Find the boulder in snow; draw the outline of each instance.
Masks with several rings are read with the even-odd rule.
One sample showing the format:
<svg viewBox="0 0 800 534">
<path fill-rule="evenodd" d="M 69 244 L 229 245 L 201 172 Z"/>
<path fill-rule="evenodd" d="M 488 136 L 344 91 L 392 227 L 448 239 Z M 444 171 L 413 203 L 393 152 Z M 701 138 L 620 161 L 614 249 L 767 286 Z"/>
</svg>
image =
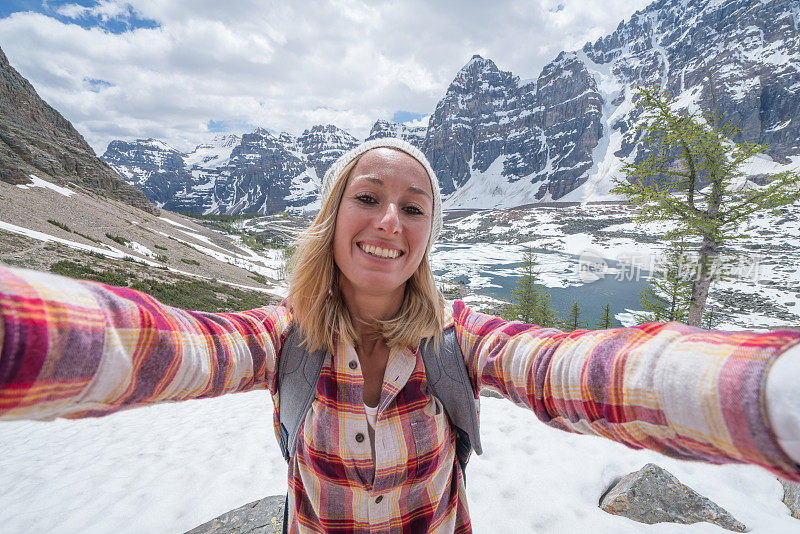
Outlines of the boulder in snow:
<svg viewBox="0 0 800 534">
<path fill-rule="evenodd" d="M 783 500 L 784 504 L 789 508 L 792 517 L 800 520 L 800 484 L 780 479 L 784 490 Z"/>
<path fill-rule="evenodd" d="M 600 506 L 604 511 L 616 515 L 620 515 L 639 522 L 650 524 L 665 522 L 688 524 L 700 522 L 709 522 L 736 532 L 745 532 L 747 527 L 736 520 L 725 510 L 681 483 L 669 472 L 653 464 L 647 464 L 641 470 L 628 474 L 607 490 L 601 499 Z"/>
<path fill-rule="evenodd" d="M 282 531 L 285 499 L 285 495 L 274 495 L 252 502 L 226 513 L 189 531 L 184 534 L 280 534 Z"/>
</svg>

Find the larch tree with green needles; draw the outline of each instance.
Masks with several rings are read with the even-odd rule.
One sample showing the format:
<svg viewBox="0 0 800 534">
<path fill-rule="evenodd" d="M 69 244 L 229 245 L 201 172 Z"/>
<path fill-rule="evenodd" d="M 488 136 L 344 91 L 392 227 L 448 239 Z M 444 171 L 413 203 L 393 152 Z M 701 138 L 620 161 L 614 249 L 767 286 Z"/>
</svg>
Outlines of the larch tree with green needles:
<svg viewBox="0 0 800 534">
<path fill-rule="evenodd" d="M 588 328 L 586 322 L 581 320 L 581 315 L 582 311 L 577 301 L 574 301 L 566 318 L 562 325 L 565 330 L 573 331 L 575 330 Z"/>
<path fill-rule="evenodd" d="M 510 320 L 516 320 L 529 324 L 534 324 L 544 327 L 555 327 L 559 323 L 555 310 L 550 306 L 550 294 L 537 283 L 539 275 L 537 260 L 530 246 L 523 254 L 523 259 L 518 268 L 521 275 L 511 293 L 512 302 L 503 318 Z"/>
<path fill-rule="evenodd" d="M 635 96 L 636 104 L 642 111 L 637 128 L 644 131 L 643 143 L 649 150 L 649 155 L 639 163 L 627 163 L 623 169 L 627 179 L 616 178 L 612 192 L 623 195 L 634 204 L 641 206 L 639 220 L 673 222 L 675 227 L 664 235 L 668 239 L 680 238 L 699 243 L 695 274 L 691 281 L 691 291 L 686 323 L 693 326 L 701 325 L 710 286 L 717 271 L 714 265 L 719 259 L 720 247 L 729 240 L 747 236 L 740 233 L 740 225 L 755 213 L 774 209 L 800 199 L 800 175 L 790 171 L 772 175 L 762 187 L 747 181 L 742 165 L 752 157 L 768 152 L 767 146 L 754 143 L 732 141 L 741 130 L 729 122 L 723 123 L 717 109 L 713 80 L 709 75 L 713 107 L 712 114 L 705 116 L 695 111 L 679 109 L 677 100 L 656 88 L 639 88 Z"/>
<path fill-rule="evenodd" d="M 606 304 L 603 309 L 601 316 L 595 325 L 595 329 L 609 329 L 613 327 L 613 318 L 610 312 L 610 305 Z"/>
<path fill-rule="evenodd" d="M 686 245 L 684 239 L 677 239 L 668 242 L 668 247 L 662 262 L 658 264 L 651 274 L 649 286 L 639 292 L 641 303 L 647 312 L 635 315 L 635 320 L 640 323 L 677 321 L 686 322 L 690 303 L 692 284 L 691 278 L 687 276 L 685 267 L 691 263 L 686 254 Z"/>
</svg>

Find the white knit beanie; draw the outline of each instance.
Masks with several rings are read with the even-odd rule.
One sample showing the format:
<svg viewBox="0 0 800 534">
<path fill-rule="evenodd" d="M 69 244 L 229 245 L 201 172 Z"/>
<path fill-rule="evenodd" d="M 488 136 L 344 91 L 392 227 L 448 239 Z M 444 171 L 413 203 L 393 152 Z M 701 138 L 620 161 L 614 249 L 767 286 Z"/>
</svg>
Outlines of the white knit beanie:
<svg viewBox="0 0 800 534">
<path fill-rule="evenodd" d="M 416 159 L 425 169 L 429 177 L 433 194 L 433 206 L 431 232 L 428 245 L 428 251 L 432 247 L 442 228 L 442 215 L 440 190 L 438 180 L 428 160 L 420 150 L 408 142 L 398 138 L 389 137 L 370 140 L 363 143 L 340 156 L 331 166 L 325 174 L 322 185 L 321 205 L 325 203 L 344 168 L 354 159 L 371 149 L 385 147 L 401 150 Z"/>
</svg>

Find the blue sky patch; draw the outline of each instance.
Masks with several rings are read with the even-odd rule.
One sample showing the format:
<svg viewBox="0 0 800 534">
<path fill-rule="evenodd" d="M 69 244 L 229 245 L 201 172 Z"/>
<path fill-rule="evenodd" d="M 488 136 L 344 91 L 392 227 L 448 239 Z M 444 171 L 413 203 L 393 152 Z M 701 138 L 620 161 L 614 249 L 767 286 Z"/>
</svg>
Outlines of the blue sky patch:
<svg viewBox="0 0 800 534">
<path fill-rule="evenodd" d="M 105 80 L 93 78 L 83 78 L 82 82 L 84 87 L 85 88 L 92 92 L 99 93 L 100 91 L 109 87 L 113 87 L 115 84 L 112 83 Z"/>
<path fill-rule="evenodd" d="M 397 110 L 391 120 L 398 123 L 403 123 L 408 122 L 419 119 L 426 115 L 421 113 L 416 113 L 403 110 Z"/>
<path fill-rule="evenodd" d="M 0 19 L 17 12 L 31 12 L 40 13 L 65 23 L 76 24 L 86 29 L 100 28 L 109 33 L 118 34 L 142 28 L 156 28 L 160 25 L 153 20 L 143 18 L 129 6 L 121 13 L 108 17 L 100 13 L 95 9 L 99 3 L 95 0 L 74 0 L 70 1 L 62 0 L 3 0 L 0 4 Z"/>
<path fill-rule="evenodd" d="M 245 121 L 241 120 L 209 120 L 206 125 L 209 132 L 214 133 L 250 132 L 255 130 L 256 126 Z"/>
</svg>

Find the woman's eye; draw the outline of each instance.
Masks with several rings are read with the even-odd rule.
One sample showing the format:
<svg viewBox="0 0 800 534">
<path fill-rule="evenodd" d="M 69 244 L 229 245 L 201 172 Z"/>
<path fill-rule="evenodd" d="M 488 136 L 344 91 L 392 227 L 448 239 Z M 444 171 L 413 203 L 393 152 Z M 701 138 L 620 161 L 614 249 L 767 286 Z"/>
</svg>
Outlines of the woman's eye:
<svg viewBox="0 0 800 534">
<path fill-rule="evenodd" d="M 405 209 L 406 212 L 412 215 L 422 215 L 423 211 L 419 208 L 416 206 L 407 206 Z"/>
<path fill-rule="evenodd" d="M 367 204 L 372 204 L 376 202 L 375 198 L 368 194 L 360 194 L 355 197 L 355 198 L 361 202 Z"/>
</svg>

